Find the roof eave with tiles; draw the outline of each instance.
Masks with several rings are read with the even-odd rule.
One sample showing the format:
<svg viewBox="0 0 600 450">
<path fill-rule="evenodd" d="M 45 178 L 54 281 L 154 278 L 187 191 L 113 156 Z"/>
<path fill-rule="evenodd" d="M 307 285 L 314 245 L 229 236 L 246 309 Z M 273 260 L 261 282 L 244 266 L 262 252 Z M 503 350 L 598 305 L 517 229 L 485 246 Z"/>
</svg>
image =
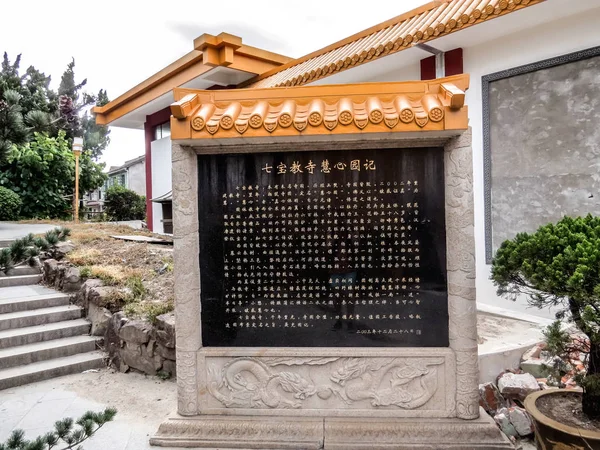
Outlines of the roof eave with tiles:
<svg viewBox="0 0 600 450">
<path fill-rule="evenodd" d="M 256 88 L 298 86 L 306 84 L 347 69 L 437 38 L 544 1 L 546 0 L 452 0 L 443 2 L 432 2 L 425 7 L 417 8 L 414 15 L 406 14 L 399 17 L 398 21 L 388 21 L 375 31 L 359 33 L 352 38 L 341 41 L 336 45 L 327 47 L 321 52 L 291 62 L 260 76 L 256 81 L 250 82 L 249 87 Z"/>
<path fill-rule="evenodd" d="M 465 91 L 469 83 L 468 75 L 456 76 L 426 81 L 386 83 L 367 83 L 347 85 L 211 91 L 180 89 L 175 91 L 176 102 L 171 106 L 172 118 L 171 127 L 172 139 L 230 138 L 264 136 L 277 136 L 379 132 L 445 130 L 466 129 L 468 125 L 467 113 L 464 104 Z"/>
</svg>

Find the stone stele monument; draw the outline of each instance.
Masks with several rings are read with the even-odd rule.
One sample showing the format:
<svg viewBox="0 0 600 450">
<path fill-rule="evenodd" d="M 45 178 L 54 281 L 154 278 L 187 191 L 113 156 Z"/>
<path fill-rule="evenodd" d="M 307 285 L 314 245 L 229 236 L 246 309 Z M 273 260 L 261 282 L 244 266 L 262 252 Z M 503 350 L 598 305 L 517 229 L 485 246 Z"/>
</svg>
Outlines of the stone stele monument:
<svg viewBox="0 0 600 450">
<path fill-rule="evenodd" d="M 428 81 L 284 88 L 207 91 L 177 89 L 171 110 L 175 263 L 178 412 L 160 427 L 151 444 L 172 447 L 268 449 L 504 449 L 513 448 L 487 415 L 482 414 L 478 403 L 478 383 L 471 138 L 464 100 L 468 74 Z"/>
</svg>

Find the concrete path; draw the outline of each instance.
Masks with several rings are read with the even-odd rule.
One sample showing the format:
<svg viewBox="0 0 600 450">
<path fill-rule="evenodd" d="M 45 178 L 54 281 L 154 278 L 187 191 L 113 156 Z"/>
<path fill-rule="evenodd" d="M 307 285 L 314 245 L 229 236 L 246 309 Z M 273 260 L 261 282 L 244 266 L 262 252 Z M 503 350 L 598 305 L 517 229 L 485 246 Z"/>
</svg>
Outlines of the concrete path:
<svg viewBox="0 0 600 450">
<path fill-rule="evenodd" d="M 87 450 L 126 450 L 157 449 L 148 444 L 150 436 L 156 432 L 161 422 L 172 412 L 176 410 L 176 384 L 172 381 L 162 381 L 157 378 L 133 373 L 127 374 L 116 373 L 106 369 L 97 371 L 72 375 L 5 390 L 0 392 L 0 443 L 4 442 L 13 429 L 23 429 L 28 439 L 34 438 L 51 430 L 55 421 L 68 417 L 78 418 L 88 410 L 100 411 L 109 406 L 117 408 L 118 412 L 113 422 L 107 423 L 95 436 L 81 445 Z"/>
<path fill-rule="evenodd" d="M 51 224 L 24 224 L 8 222 L 0 222 L 0 241 L 17 239 L 25 236 L 30 233 L 37 234 L 44 233 L 57 227 L 57 225 Z"/>
</svg>

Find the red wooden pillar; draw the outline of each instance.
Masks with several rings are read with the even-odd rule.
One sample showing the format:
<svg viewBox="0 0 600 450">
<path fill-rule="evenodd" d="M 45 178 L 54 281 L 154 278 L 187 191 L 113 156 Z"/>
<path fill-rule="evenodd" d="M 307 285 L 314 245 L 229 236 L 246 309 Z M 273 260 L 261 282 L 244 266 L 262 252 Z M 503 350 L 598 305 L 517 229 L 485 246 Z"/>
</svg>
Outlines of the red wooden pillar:
<svg viewBox="0 0 600 450">
<path fill-rule="evenodd" d="M 445 71 L 444 76 L 450 76 L 464 73 L 463 72 L 463 48 L 458 48 L 451 50 L 444 53 L 444 65 Z M 428 80 L 436 78 L 436 57 L 433 55 L 420 61 L 421 71 L 421 80 Z"/>
<path fill-rule="evenodd" d="M 153 231 L 153 216 L 151 199 L 153 198 L 152 185 L 152 167 L 151 144 L 154 139 L 154 130 L 156 126 L 169 122 L 171 114 L 169 106 L 151 115 L 146 116 L 146 120 L 144 124 L 145 142 L 145 160 L 146 182 L 146 213 L 147 223 L 149 230 Z"/>
</svg>

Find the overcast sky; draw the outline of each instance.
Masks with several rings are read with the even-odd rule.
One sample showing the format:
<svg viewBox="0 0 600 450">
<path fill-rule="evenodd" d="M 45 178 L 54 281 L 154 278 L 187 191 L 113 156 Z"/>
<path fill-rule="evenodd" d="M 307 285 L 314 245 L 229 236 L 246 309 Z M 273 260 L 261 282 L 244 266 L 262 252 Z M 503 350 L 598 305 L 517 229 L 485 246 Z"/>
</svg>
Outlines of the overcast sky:
<svg viewBox="0 0 600 450">
<path fill-rule="evenodd" d="M 261 0 L 252 2 L 237 0 L 222 1 L 184 0 L 173 1 L 105 0 L 98 2 L 63 0 L 59 1 L 31 0 L 27 1 L 2 2 L 2 25 L 0 29 L 0 50 L 8 52 L 11 62 L 17 54 L 22 53 L 22 72 L 30 65 L 52 76 L 52 87 L 57 88 L 61 75 L 71 58 L 75 57 L 77 78 L 88 78 L 88 91 L 96 92 L 101 88 L 108 90 L 109 98 L 113 99 L 193 49 L 192 40 L 204 33 L 218 34 L 223 31 L 240 36 L 245 44 L 293 57 L 299 57 L 423 4 L 425 0 L 374 0 L 366 2 L 330 0 L 307 0 L 289 3 Z M 143 132 L 112 127 L 111 142 L 102 159 L 108 166 L 117 165 L 144 153 Z"/>
</svg>

